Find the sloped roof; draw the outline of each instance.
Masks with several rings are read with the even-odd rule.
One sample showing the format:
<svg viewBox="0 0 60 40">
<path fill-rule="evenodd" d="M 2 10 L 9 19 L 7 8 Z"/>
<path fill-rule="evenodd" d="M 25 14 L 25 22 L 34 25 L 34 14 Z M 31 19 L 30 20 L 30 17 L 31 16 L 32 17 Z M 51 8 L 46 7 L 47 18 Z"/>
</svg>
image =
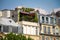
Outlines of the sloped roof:
<svg viewBox="0 0 60 40">
<path fill-rule="evenodd" d="M 15 26 L 19 26 L 19 25 L 15 23 L 12 19 L 4 18 L 0 18 L 0 24 L 5 25 Z"/>
</svg>

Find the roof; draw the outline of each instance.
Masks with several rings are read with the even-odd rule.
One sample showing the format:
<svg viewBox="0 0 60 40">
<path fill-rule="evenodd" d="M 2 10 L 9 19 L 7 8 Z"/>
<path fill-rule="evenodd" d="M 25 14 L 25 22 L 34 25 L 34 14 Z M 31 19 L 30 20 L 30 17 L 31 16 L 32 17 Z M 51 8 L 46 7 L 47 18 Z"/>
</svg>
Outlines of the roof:
<svg viewBox="0 0 60 40">
<path fill-rule="evenodd" d="M 15 26 L 19 26 L 19 25 L 15 23 L 12 19 L 4 18 L 0 18 L 0 24 L 5 25 Z"/>
</svg>

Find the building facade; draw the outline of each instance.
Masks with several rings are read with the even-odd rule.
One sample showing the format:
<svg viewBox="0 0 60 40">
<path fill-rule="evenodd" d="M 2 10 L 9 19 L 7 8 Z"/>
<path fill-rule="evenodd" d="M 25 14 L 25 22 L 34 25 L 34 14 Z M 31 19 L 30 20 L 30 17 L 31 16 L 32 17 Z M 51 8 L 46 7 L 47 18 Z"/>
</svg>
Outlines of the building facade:
<svg viewBox="0 0 60 40">
<path fill-rule="evenodd" d="M 60 40 L 60 27 L 57 25 L 57 18 L 56 15 L 51 15 L 50 13 L 49 15 L 44 15 L 44 14 L 41 14 L 37 12 L 38 15 L 37 16 L 38 16 L 38 22 L 37 23 L 39 24 L 39 32 L 38 33 L 39 33 L 39 35 L 38 38 L 37 37 L 35 39 L 32 37 L 34 40 L 37 40 L 38 39 L 38 40 Z M 32 31 L 30 32 L 30 27 L 32 27 L 30 26 L 30 27 L 28 27 L 28 25 L 33 23 L 25 23 L 24 21 L 22 24 L 24 23 L 24 24 L 26 24 L 26 25 L 21 25 L 26 28 L 23 28 L 25 30 L 23 31 L 24 34 L 31 34 L 30 36 L 32 36 L 32 34 L 31 33 Z M 31 29 L 34 29 L 34 28 L 31 28 Z M 27 31 L 27 30 L 29 30 Z M 24 31 L 26 31 L 24 32 Z M 34 31 L 36 33 L 36 32 Z M 27 33 L 27 32 L 29 32 Z M 33 34 L 34 35 L 34 33 Z M 21 8 L 21 7 L 20 7 Z M 20 11 L 21 11 L 21 10 Z M 36 11 L 36 10 L 35 10 Z M 37 38 L 37 39 L 36 39 Z"/>
<path fill-rule="evenodd" d="M 59 22 L 60 21 L 60 17 L 58 17 L 56 16 L 56 12 L 52 12 L 52 14 L 44 15 L 46 12 L 43 11 L 43 15 L 42 12 L 40 13 L 41 10 L 39 10 L 39 12 L 37 12 L 38 9 L 37 10 L 32 8 L 19 7 L 15 8 L 15 10 L 7 10 L 5 9 L 5 10 L 2 10 L 2 12 L 0 12 L 0 13 L 2 13 L 2 17 L 10 18 L 13 19 L 15 21 L 15 23 L 19 24 L 20 25 L 20 27 L 17 27 L 15 28 L 13 27 L 14 25 L 13 26 L 9 24 L 8 26 L 10 27 L 6 27 L 6 29 L 4 29 L 4 31 L 9 29 L 8 28 L 10 28 L 9 30 L 10 30 L 9 32 L 16 32 L 16 33 L 21 33 L 24 34 L 27 38 L 29 35 L 32 39 L 34 39 L 34 40 L 60 40 L 60 23 Z M 3 28 L 4 28 L 3 26 L 5 26 L 6 25 L 7 26 L 7 24 L 3 22 L 0 21 L 1 24 L 0 25 L 2 25 L 0 26 L 0 31 L 2 31 L 3 32 Z M 36 16 L 35 13 L 37 14 L 38 19 L 35 17 Z M 8 23 L 10 23 L 11 21 L 9 22 L 9 20 L 8 20 Z M 37 22 L 36 20 L 38 20 Z M 24 9 L 26 9 L 24 10 Z M 29 9 L 29 10 L 28 10 Z M 5 20 L 5 19 L 4 19 Z M 3 23 L 3 24 L 2 23 Z M 13 24 L 13 23 L 12 23 Z M 59 25 L 58 24 L 59 24 Z M 2 27 L 1 27 L 2 26 Z M 12 27 L 11 26 L 12 26 Z M 16 30 L 15 30 L 16 29 Z"/>
<path fill-rule="evenodd" d="M 21 32 L 22 30 L 21 26 L 15 23 L 12 19 L 4 18 L 0 18 L 0 32 L 5 33 L 11 33 L 9 32 L 18 33 L 23 33 Z"/>
<path fill-rule="evenodd" d="M 40 27 L 41 29 L 40 30 L 40 34 L 41 40 L 60 40 L 59 37 L 60 39 L 60 28 L 56 23 L 56 18 L 51 16 L 44 16 L 40 15 L 40 25 L 41 23 Z"/>
<path fill-rule="evenodd" d="M 23 28 L 23 34 L 35 35 L 39 35 L 39 24 L 34 22 L 22 21 L 20 23 Z"/>
</svg>

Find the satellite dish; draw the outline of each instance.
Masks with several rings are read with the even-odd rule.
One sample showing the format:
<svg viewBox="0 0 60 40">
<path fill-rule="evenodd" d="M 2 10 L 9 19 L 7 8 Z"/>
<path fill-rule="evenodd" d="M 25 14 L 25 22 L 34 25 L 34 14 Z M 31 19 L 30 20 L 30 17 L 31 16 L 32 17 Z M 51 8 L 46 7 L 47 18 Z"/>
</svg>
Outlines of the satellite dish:
<svg viewBox="0 0 60 40">
<path fill-rule="evenodd" d="M 57 11 L 56 14 L 57 17 L 60 17 L 60 11 Z"/>
</svg>

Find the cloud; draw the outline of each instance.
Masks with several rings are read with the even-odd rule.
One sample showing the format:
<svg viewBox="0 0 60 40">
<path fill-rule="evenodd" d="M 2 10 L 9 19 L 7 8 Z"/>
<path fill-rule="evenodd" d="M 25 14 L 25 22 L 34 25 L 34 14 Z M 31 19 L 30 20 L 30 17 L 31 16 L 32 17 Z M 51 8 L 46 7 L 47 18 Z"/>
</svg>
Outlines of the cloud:
<svg viewBox="0 0 60 40">
<path fill-rule="evenodd" d="M 43 9 L 39 8 L 33 8 L 36 10 L 34 11 L 39 10 L 39 13 L 42 14 L 47 15 L 49 13 L 47 12 Z"/>
</svg>

